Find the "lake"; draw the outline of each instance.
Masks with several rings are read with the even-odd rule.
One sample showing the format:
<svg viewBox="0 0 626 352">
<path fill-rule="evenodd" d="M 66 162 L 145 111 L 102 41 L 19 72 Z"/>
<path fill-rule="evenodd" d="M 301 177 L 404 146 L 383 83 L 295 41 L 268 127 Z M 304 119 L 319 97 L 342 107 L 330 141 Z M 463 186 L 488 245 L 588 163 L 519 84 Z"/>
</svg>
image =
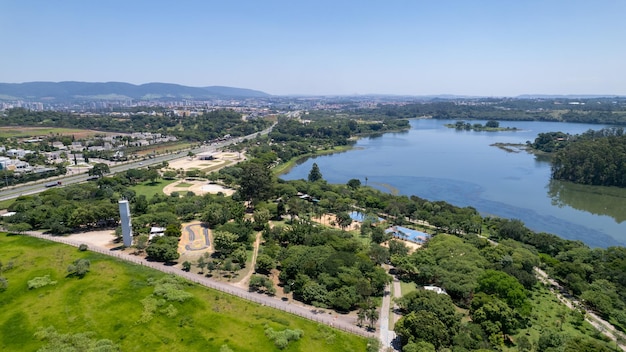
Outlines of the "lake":
<svg viewBox="0 0 626 352">
<path fill-rule="evenodd" d="M 486 132 L 460 131 L 443 126 L 456 120 L 417 119 L 411 121 L 411 130 L 399 133 L 388 133 L 381 136 L 360 139 L 352 151 L 307 159 L 281 177 L 286 180 L 306 179 L 313 163 L 317 163 L 325 179 L 331 183 L 344 183 L 353 178 L 360 179 L 362 183 L 388 192 L 394 189 L 405 195 L 414 195 L 433 201 L 442 200 L 461 207 L 472 206 L 483 214 L 521 220 L 531 229 L 555 234 L 567 239 L 580 240 L 593 247 L 606 247 L 616 245 L 626 245 L 626 190 L 610 187 L 585 186 L 550 180 L 550 162 L 527 152 L 509 152 L 491 145 L 495 143 L 523 143 L 534 140 L 538 133 L 556 131 L 577 134 L 592 129 L 600 129 L 608 126 L 600 125 L 526 121 L 500 121 L 500 127 L 518 127 L 519 131 Z M 470 121 L 483 124 L 487 121 Z"/>
</svg>

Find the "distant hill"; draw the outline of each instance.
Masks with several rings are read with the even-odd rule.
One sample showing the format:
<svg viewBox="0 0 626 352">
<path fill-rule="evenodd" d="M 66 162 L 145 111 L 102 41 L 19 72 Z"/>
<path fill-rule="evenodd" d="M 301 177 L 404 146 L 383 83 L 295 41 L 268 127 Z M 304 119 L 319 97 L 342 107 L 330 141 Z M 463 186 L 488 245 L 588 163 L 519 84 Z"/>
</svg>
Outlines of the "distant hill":
<svg viewBox="0 0 626 352">
<path fill-rule="evenodd" d="M 122 99 L 145 100 L 188 99 L 242 98 L 250 98 L 269 97 L 269 94 L 259 91 L 248 89 L 218 86 L 200 87 L 192 87 L 175 84 L 161 83 L 150 83 L 137 85 L 121 82 L 108 82 L 104 83 L 94 82 L 80 82 L 69 81 L 65 82 L 38 82 L 16 83 L 0 83 L 0 100 L 18 100 L 68 101 L 85 100 L 105 100 Z"/>
</svg>

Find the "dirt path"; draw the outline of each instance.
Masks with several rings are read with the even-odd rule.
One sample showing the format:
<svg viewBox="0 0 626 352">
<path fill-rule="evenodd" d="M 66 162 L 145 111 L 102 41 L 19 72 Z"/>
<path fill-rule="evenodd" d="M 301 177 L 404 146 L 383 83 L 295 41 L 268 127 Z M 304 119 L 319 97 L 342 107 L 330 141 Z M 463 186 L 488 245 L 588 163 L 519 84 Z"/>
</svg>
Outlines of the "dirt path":
<svg viewBox="0 0 626 352">
<path fill-rule="evenodd" d="M 622 342 L 626 340 L 626 335 L 616 329 L 609 323 L 594 313 L 589 311 L 587 311 L 585 315 L 585 320 L 595 328 L 614 342 L 624 351 L 626 351 L 626 345 Z M 570 309 L 576 309 L 582 305 L 577 299 L 566 297 L 562 293 L 567 291 L 557 282 L 549 277 L 547 273 L 539 268 L 535 267 L 534 269 L 540 281 L 550 287 L 550 289 L 557 298 Z"/>
<path fill-rule="evenodd" d="M 255 271 L 255 267 L 262 234 L 262 232 L 258 232 L 256 235 L 256 239 L 254 245 L 253 254 L 251 260 L 250 266 L 250 270 L 237 282 L 232 285 L 245 289 L 248 289 L 249 280 Z"/>
</svg>

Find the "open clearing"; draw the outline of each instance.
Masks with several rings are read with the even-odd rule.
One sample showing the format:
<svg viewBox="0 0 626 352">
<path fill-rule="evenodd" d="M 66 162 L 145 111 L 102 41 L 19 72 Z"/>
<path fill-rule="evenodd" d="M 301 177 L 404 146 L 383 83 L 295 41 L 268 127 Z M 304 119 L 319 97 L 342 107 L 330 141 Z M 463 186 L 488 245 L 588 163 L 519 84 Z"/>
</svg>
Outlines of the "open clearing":
<svg viewBox="0 0 626 352">
<path fill-rule="evenodd" d="M 8 290 L 0 293 L 0 306 L 11 309 L 0 309 L 0 351 L 33 351 L 42 347 L 44 343 L 33 336 L 39 328 L 53 326 L 61 333 L 94 332 L 94 339 L 110 339 L 124 351 L 218 351 L 223 344 L 235 351 L 276 351 L 276 346 L 263 333 L 266 324 L 276 330 L 291 329 L 302 329 L 304 334 L 301 340 L 292 343 L 283 351 L 365 351 L 366 340 L 296 316 L 250 302 L 191 283 L 185 284 L 183 290 L 192 296 L 184 302 L 154 297 L 155 285 L 151 283 L 168 275 L 146 267 L 128 263 L 89 251 L 81 252 L 73 247 L 24 236 L 9 236 L 4 233 L 0 235 L 0 259 L 5 265 L 2 275 L 8 279 Z M 91 261 L 90 272 L 83 278 L 67 277 L 67 266 L 80 257 Z M 29 290 L 26 281 L 49 274 L 56 284 Z M 5 270 L 9 261 L 13 264 L 13 269 Z"/>
<path fill-rule="evenodd" d="M 9 138 L 7 137 L 21 138 L 26 137 L 49 136 L 50 134 L 57 135 L 72 135 L 77 139 L 82 139 L 90 137 L 97 134 L 102 135 L 120 135 L 123 133 L 114 133 L 91 130 L 66 128 L 44 127 L 35 127 L 13 126 L 8 127 L 0 127 L 0 137 Z"/>
</svg>

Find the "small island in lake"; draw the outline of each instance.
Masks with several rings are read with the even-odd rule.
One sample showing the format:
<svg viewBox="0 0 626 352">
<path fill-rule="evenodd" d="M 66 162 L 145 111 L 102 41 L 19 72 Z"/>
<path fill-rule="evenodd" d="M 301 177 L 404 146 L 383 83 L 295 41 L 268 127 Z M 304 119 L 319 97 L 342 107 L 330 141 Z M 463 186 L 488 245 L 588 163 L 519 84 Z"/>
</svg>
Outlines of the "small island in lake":
<svg viewBox="0 0 626 352">
<path fill-rule="evenodd" d="M 477 123 L 472 124 L 464 121 L 457 121 L 453 124 L 445 124 L 445 126 L 449 128 L 453 128 L 458 130 L 475 131 L 486 131 L 490 132 L 507 131 L 516 131 L 519 129 L 515 127 L 500 127 L 498 121 L 494 120 L 490 120 L 484 125 Z"/>
</svg>

